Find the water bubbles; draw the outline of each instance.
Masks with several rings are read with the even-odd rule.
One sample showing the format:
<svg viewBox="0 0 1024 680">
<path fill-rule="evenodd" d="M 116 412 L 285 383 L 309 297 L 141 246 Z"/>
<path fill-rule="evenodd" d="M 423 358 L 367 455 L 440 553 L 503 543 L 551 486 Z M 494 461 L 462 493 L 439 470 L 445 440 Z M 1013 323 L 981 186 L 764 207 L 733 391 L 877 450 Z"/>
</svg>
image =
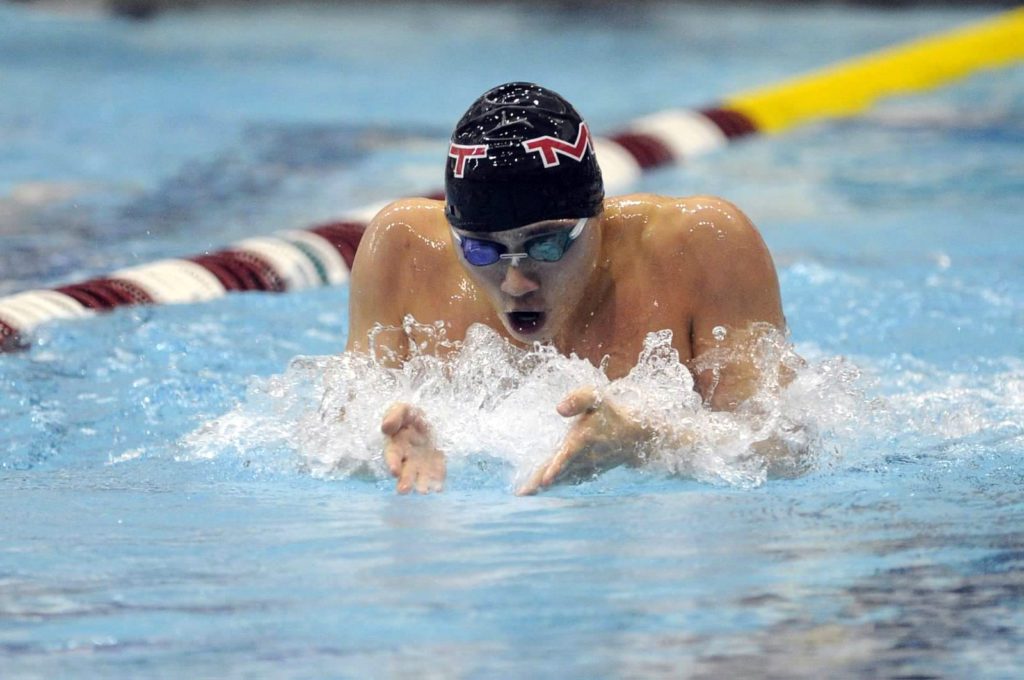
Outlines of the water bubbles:
<svg viewBox="0 0 1024 680">
<path fill-rule="evenodd" d="M 724 341 L 727 335 L 727 330 L 724 326 L 715 326 L 712 330 L 712 334 L 714 338 L 718 342 Z"/>
<path fill-rule="evenodd" d="M 948 270 L 952 264 L 952 260 L 949 254 L 940 251 L 929 254 L 931 258 L 939 270 Z"/>
<path fill-rule="evenodd" d="M 480 483 L 480 469 L 511 490 L 526 480 L 533 470 L 554 455 L 573 421 L 559 416 L 555 408 L 568 392 L 584 387 L 595 388 L 599 396 L 659 433 L 650 449 L 643 452 L 643 467 L 651 472 L 743 487 L 761 485 L 773 471 L 813 468 L 837 448 L 824 440 L 857 419 L 851 417 L 864 403 L 850 386 L 857 372 L 835 361 L 806 367 L 783 335 L 768 327 L 757 330 L 755 358 L 762 377 L 754 396 L 736 413 L 710 411 L 695 390 L 692 374 L 673 346 L 671 331 L 648 333 L 635 366 L 624 378 L 610 381 L 603 368 L 539 343 L 527 350 L 514 347 L 487 326 L 473 325 L 462 343 L 447 340 L 444 326 L 418 324 L 407 318 L 403 329 L 410 338 L 407 361 L 393 369 L 363 355 L 297 357 L 284 374 L 253 380 L 245 399 L 227 414 L 206 423 L 180 442 L 181 458 L 196 459 L 236 456 L 258 469 L 295 470 L 318 477 L 350 477 L 389 478 L 381 456 L 384 440 L 379 427 L 384 412 L 395 402 L 410 402 L 422 409 L 448 459 L 449 483 Z M 733 359 L 723 350 L 709 362 L 723 372 Z M 423 346 L 448 349 L 444 360 Z M 712 333 L 724 338 L 725 329 L 717 326 Z M 775 453 L 764 452 L 767 440 Z"/>
</svg>

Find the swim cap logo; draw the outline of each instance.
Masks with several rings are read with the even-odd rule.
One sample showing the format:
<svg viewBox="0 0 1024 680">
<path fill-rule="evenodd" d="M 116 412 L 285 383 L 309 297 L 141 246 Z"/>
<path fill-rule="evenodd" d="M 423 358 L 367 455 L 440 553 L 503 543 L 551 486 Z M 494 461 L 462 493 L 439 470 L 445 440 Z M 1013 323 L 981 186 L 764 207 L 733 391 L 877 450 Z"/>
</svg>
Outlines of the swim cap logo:
<svg viewBox="0 0 1024 680">
<path fill-rule="evenodd" d="M 582 161 L 590 144 L 590 134 L 586 123 L 581 123 L 577 135 L 575 142 L 571 143 L 549 136 L 539 137 L 522 142 L 523 147 L 529 152 L 540 152 L 545 169 L 560 165 L 559 153 L 578 162 Z"/>
<path fill-rule="evenodd" d="M 451 143 L 447 157 L 455 159 L 455 163 L 453 173 L 455 178 L 463 178 L 465 173 L 466 160 L 474 158 L 483 158 L 487 156 L 488 149 L 488 145 L 463 145 Z"/>
</svg>

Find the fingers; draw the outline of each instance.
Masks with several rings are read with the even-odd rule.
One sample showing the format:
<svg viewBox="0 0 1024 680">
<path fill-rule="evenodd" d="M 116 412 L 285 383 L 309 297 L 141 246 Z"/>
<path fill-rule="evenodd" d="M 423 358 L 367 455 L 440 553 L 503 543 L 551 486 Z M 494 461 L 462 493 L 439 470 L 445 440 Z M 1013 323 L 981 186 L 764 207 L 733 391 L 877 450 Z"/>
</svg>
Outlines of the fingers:
<svg viewBox="0 0 1024 680">
<path fill-rule="evenodd" d="M 414 490 L 420 493 L 440 492 L 443 488 L 446 466 L 443 454 L 434 448 L 431 429 L 422 410 L 408 403 L 400 402 L 390 405 L 381 422 L 381 431 L 388 438 L 384 450 L 384 460 L 391 475 L 397 478 L 396 491 L 404 495 Z"/>
<path fill-rule="evenodd" d="M 411 464 L 407 464 L 402 467 L 396 487 L 396 491 L 400 494 L 407 494 L 412 490 L 416 480 L 417 474 L 416 466 Z"/>
<path fill-rule="evenodd" d="M 521 496 L 533 495 L 537 493 L 542 489 L 552 485 L 564 468 L 564 462 L 553 459 L 541 466 L 532 473 L 528 481 L 521 486 L 516 492 L 516 495 Z"/>
<path fill-rule="evenodd" d="M 394 436 L 407 427 L 411 428 L 421 435 L 426 436 L 430 434 L 430 428 L 423 411 L 419 408 L 405 402 L 397 402 L 389 407 L 382 420 L 381 427 L 382 433 L 390 437 Z"/>
<path fill-rule="evenodd" d="M 573 458 L 580 453 L 581 446 L 575 437 L 569 435 L 559 450 L 546 467 L 544 473 L 541 477 L 541 485 L 544 487 L 551 486 Z"/>
<path fill-rule="evenodd" d="M 427 462 L 406 460 L 400 472 L 396 490 L 399 494 L 406 494 L 413 490 L 421 494 L 438 493 L 442 491 L 446 472 L 446 467 L 443 456 L 435 460 Z"/>
<path fill-rule="evenodd" d="M 529 480 L 525 483 L 516 491 L 516 495 L 523 496 L 534 495 L 539 491 L 542 485 L 542 480 L 547 468 L 547 464 L 544 464 L 532 473 Z"/>
<path fill-rule="evenodd" d="M 408 412 L 414 408 L 411 405 L 403 402 L 396 402 L 389 407 L 382 420 L 381 427 L 382 433 L 388 436 L 392 436 L 398 433 L 405 424 Z"/>
<path fill-rule="evenodd" d="M 530 479 L 517 490 L 516 494 L 522 496 L 535 494 L 541 489 L 551 486 L 565 470 L 572 460 L 581 453 L 584 448 L 577 438 L 570 435 L 563 444 L 555 455 L 531 474 Z"/>
<path fill-rule="evenodd" d="M 443 482 L 445 475 L 445 465 L 442 459 L 439 467 L 433 467 L 429 470 L 421 470 L 416 479 L 415 486 L 417 492 L 421 494 L 440 493 L 443 489 Z"/>
<path fill-rule="evenodd" d="M 595 389 L 591 387 L 586 387 L 575 390 L 564 397 L 557 407 L 558 413 L 564 417 L 573 417 L 592 410 L 598 406 L 600 402 L 600 397 Z"/>
<path fill-rule="evenodd" d="M 426 436 L 430 434 L 430 429 L 425 417 L 423 411 L 417 408 L 412 408 L 406 421 L 407 425 L 411 427 L 421 435 Z"/>
<path fill-rule="evenodd" d="M 384 454 L 384 460 L 389 471 L 392 476 L 397 477 L 400 475 L 404 458 L 402 447 L 394 443 L 392 443 L 385 447 Z"/>
<path fill-rule="evenodd" d="M 566 469 L 573 460 L 586 447 L 579 437 L 570 433 L 556 454 L 532 473 L 528 481 L 517 489 L 516 494 L 522 496 L 535 494 L 541 489 L 552 485 Z M 601 405 L 601 398 L 596 389 L 592 387 L 584 387 L 573 391 L 566 395 L 556 407 L 557 411 L 561 416 L 569 418 L 592 412 Z"/>
</svg>

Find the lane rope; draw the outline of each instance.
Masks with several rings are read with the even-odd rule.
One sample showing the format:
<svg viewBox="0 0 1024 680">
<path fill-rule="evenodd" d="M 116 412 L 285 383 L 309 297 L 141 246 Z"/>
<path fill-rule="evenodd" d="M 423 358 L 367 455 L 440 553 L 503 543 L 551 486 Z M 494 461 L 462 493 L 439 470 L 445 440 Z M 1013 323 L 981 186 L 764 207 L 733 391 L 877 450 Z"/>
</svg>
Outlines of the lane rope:
<svg viewBox="0 0 1024 680">
<path fill-rule="evenodd" d="M 927 90 L 985 69 L 1001 68 L 1024 60 L 1024 7 L 979 22 L 849 60 L 792 79 L 728 97 L 720 104 L 699 109 L 672 109 L 636 119 L 620 132 L 594 139 L 594 147 L 610 194 L 626 189 L 645 172 L 720 149 L 734 140 L 756 133 L 775 134 L 808 122 L 857 115 L 882 98 Z M 123 269 L 106 276 L 47 290 L 32 290 L 0 298 L 0 352 L 27 347 L 30 330 L 47 321 L 82 317 L 126 305 L 190 303 L 211 300 L 236 291 L 283 292 L 346 282 L 365 226 L 385 203 L 379 203 L 351 212 L 344 220 L 302 230 L 290 230 L 243 240 L 219 251 L 181 259 L 168 259 Z"/>
<path fill-rule="evenodd" d="M 1024 58 L 1024 6 L 969 26 L 938 34 L 848 60 L 817 71 L 770 86 L 739 94 L 725 100 L 724 107 L 743 113 L 763 133 L 776 133 L 813 120 L 853 116 L 862 112 L 881 98 L 927 90 L 982 70 L 1008 66 Z"/>
</svg>

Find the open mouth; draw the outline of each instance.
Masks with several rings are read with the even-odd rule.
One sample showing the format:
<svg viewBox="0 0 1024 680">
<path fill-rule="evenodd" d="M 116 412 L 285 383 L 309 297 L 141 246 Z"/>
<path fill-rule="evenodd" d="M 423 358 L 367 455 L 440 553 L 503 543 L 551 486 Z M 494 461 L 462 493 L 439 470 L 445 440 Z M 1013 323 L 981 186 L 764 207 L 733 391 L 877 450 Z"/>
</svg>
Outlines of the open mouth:
<svg viewBox="0 0 1024 680">
<path fill-rule="evenodd" d="M 543 327 L 546 317 L 545 312 L 509 312 L 507 316 L 510 328 L 520 335 L 529 335 L 538 331 Z"/>
</svg>

